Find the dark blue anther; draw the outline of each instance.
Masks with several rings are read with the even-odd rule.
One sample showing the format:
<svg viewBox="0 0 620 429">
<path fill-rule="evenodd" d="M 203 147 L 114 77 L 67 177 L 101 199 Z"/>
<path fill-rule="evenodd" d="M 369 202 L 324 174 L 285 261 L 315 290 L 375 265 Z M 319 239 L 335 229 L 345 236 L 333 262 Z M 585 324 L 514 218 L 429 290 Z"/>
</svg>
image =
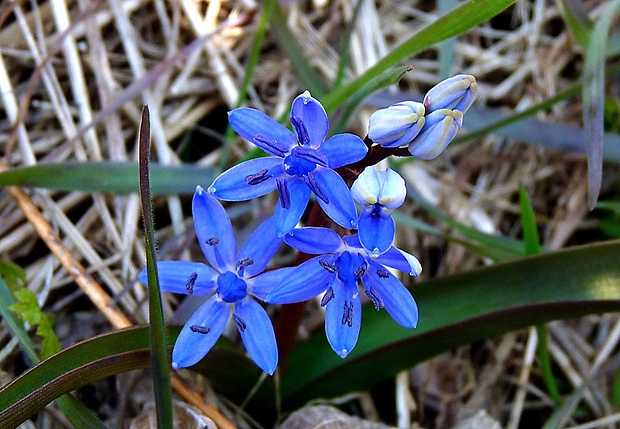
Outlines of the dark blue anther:
<svg viewBox="0 0 620 429">
<path fill-rule="evenodd" d="M 268 169 L 264 169 L 257 173 L 248 175 L 244 177 L 244 180 L 251 186 L 253 186 L 261 183 L 267 180 L 272 177 L 272 176 L 268 174 Z"/>
<path fill-rule="evenodd" d="M 366 289 L 365 292 L 372 302 L 376 310 L 380 310 L 380 309 L 384 308 L 384 304 L 379 294 L 377 293 L 375 289 L 371 287 L 370 289 Z"/>
<path fill-rule="evenodd" d="M 193 291 L 198 275 L 196 272 L 192 272 L 194 273 L 191 273 L 186 283 L 186 290 L 189 295 L 193 294 Z"/>
<path fill-rule="evenodd" d="M 198 325 L 191 325 L 190 328 L 191 331 L 195 333 L 206 334 L 207 334 L 210 332 L 210 328 Z"/>
<path fill-rule="evenodd" d="M 335 295 L 332 287 L 329 287 L 322 298 L 320 303 L 321 307 L 325 307 L 331 299 L 333 299 Z"/>
<path fill-rule="evenodd" d="M 286 180 L 283 178 L 277 178 L 276 183 L 280 199 L 280 203 L 282 208 L 286 209 L 290 208 L 291 203 L 290 202 L 290 193 L 288 188 L 286 184 Z"/>
<path fill-rule="evenodd" d="M 245 321 L 236 313 L 234 313 L 233 312 L 232 317 L 240 332 L 244 332 L 245 331 L 247 326 Z"/>
<path fill-rule="evenodd" d="M 350 327 L 352 327 L 353 317 L 353 304 L 351 301 L 350 306 L 345 300 L 344 304 L 344 308 L 342 320 L 342 325 L 346 324 Z"/>
<path fill-rule="evenodd" d="M 378 269 L 377 271 L 377 275 L 381 278 L 386 279 L 384 278 L 389 278 L 389 274 L 386 270 Z"/>
<path fill-rule="evenodd" d="M 243 272 L 245 268 L 249 266 L 254 264 L 254 260 L 248 257 L 245 257 L 237 262 L 236 265 L 237 272 L 239 276 L 243 276 Z"/>
<path fill-rule="evenodd" d="M 365 264 L 356 268 L 355 272 L 354 270 L 354 275 L 359 278 L 360 277 L 362 277 L 366 272 L 367 268 Z"/>
<path fill-rule="evenodd" d="M 339 267 L 334 264 L 335 265 L 329 265 L 329 263 L 324 259 L 320 259 L 319 262 L 320 266 L 329 272 L 330 273 L 334 273 L 338 271 Z"/>
<path fill-rule="evenodd" d="M 206 244 L 210 246 L 214 246 L 218 244 L 219 242 L 219 238 L 214 236 L 215 237 L 210 237 L 210 238 L 206 240 Z"/>
<path fill-rule="evenodd" d="M 298 158 L 305 160 L 324 167 L 328 167 L 328 159 L 322 154 L 316 150 L 310 147 L 305 147 L 301 146 L 296 148 L 295 153 Z"/>
<path fill-rule="evenodd" d="M 310 143 L 309 135 L 306 127 L 301 118 L 297 117 L 291 117 L 291 123 L 294 129 L 297 136 L 298 142 L 302 145 L 309 145 Z"/>
<path fill-rule="evenodd" d="M 329 200 L 320 188 L 313 174 L 310 173 L 302 177 L 309 189 L 313 191 L 317 198 L 321 199 L 325 204 L 329 204 Z"/>
<path fill-rule="evenodd" d="M 281 156 L 279 157 L 284 157 L 288 152 L 287 148 L 283 146 L 275 140 L 273 139 L 259 134 L 255 136 L 253 140 L 258 146 L 263 145 L 269 147 L 274 155 Z"/>
</svg>

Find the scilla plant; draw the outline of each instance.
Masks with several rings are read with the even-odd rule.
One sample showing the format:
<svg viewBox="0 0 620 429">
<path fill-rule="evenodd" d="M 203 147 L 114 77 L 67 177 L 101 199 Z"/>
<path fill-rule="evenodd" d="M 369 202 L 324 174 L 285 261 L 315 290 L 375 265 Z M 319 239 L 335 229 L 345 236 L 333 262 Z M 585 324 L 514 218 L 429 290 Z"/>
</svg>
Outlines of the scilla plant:
<svg viewBox="0 0 620 429">
<path fill-rule="evenodd" d="M 320 305 L 326 308 L 325 330 L 330 346 L 343 359 L 353 350 L 358 340 L 362 317 L 362 290 L 377 310 L 385 309 L 398 324 L 406 328 L 415 328 L 418 321 L 418 310 L 415 300 L 391 269 L 416 277 L 423 269 L 416 258 L 394 246 L 395 227 L 391 212 L 403 204 L 406 194 L 406 183 L 396 171 L 375 165 L 380 159 L 392 155 L 409 155 L 424 159 L 434 159 L 444 150 L 462 126 L 464 114 L 475 99 L 477 86 L 473 75 L 457 75 L 438 84 L 427 93 L 422 103 L 408 100 L 377 111 L 370 117 L 368 136 L 364 139 L 352 134 L 338 134 L 328 138 L 329 121 L 323 106 L 306 91 L 293 100 L 290 117 L 293 132 L 256 109 L 243 107 L 232 110 L 229 115 L 230 125 L 240 135 L 270 155 L 243 162 L 220 174 L 206 190 L 198 185 L 193 200 L 193 214 L 196 237 L 209 265 L 198 262 L 164 261 L 158 263 L 161 289 L 166 292 L 210 296 L 185 324 L 174 346 L 171 366 L 178 368 L 194 365 L 209 352 L 223 332 L 229 318 L 233 320 L 251 357 L 263 371 L 272 375 L 277 368 L 278 354 L 274 330 L 265 310 L 257 301 L 276 304 L 297 303 L 321 295 Z M 243 201 L 262 196 L 274 190 L 279 191 L 274 215 L 258 227 L 238 252 L 231 222 L 219 201 Z M 282 242 L 307 255 L 318 255 L 297 266 L 264 271 Z M 313 193 L 324 214 L 338 226 L 338 231 L 315 225 L 297 228 Z M 338 171 L 352 172 L 355 177 L 350 188 Z M 146 284 L 147 276 L 144 269 L 139 277 Z"/>
</svg>

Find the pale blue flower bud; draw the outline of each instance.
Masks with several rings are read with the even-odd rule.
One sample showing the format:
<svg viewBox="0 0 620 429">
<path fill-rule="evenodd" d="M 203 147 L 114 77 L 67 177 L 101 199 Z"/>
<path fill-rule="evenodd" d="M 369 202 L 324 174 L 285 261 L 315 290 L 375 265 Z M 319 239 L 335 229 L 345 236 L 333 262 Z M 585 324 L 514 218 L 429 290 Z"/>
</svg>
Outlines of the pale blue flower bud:
<svg viewBox="0 0 620 429">
<path fill-rule="evenodd" d="M 389 250 L 392 245 L 395 234 L 395 224 L 391 212 L 403 204 L 406 194 L 406 187 L 404 179 L 393 170 L 378 171 L 370 165 L 360 174 L 351 187 L 351 194 L 354 200 L 362 205 L 362 212 L 359 219 L 358 226 L 359 239 L 363 247 L 375 257 Z"/>
<path fill-rule="evenodd" d="M 425 106 L 421 103 L 410 101 L 404 101 L 376 111 L 370 116 L 368 135 L 371 140 L 380 145 L 389 148 L 395 148 L 406 145 L 418 135 L 425 123 Z"/>
<path fill-rule="evenodd" d="M 369 166 L 360 174 L 351 187 L 351 193 L 355 201 L 364 206 L 371 206 L 377 204 L 381 205 L 382 209 L 388 213 L 402 205 L 406 196 L 406 188 L 404 179 L 395 171 L 389 168 L 383 171 L 379 171 L 372 166 Z"/>
<path fill-rule="evenodd" d="M 428 91 L 424 99 L 424 105 L 428 114 L 436 110 L 445 109 L 458 110 L 464 113 L 469 109 L 476 97 L 477 91 L 477 86 L 476 79 L 470 75 L 459 74 L 440 82 Z"/>
<path fill-rule="evenodd" d="M 462 125 L 463 119 L 463 114 L 460 110 L 442 109 L 434 111 L 427 115 L 425 125 L 418 136 L 410 143 L 408 149 L 412 155 L 425 160 L 432 160 L 442 153 L 454 137 Z"/>
</svg>

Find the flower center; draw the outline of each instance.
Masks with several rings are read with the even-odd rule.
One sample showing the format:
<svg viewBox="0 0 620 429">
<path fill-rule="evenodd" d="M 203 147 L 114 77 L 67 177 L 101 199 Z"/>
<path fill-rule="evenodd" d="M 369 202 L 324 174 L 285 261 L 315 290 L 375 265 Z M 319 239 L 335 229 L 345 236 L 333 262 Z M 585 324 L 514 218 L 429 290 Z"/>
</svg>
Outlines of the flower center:
<svg viewBox="0 0 620 429">
<path fill-rule="evenodd" d="M 290 154 L 284 158 L 284 168 L 287 174 L 294 176 L 304 176 L 316 169 L 317 161 L 312 161 L 306 152 L 312 151 L 316 152 L 314 149 L 308 148 L 301 149 L 301 147 L 294 147 Z"/>
<path fill-rule="evenodd" d="M 222 300 L 228 303 L 233 303 L 246 297 L 247 293 L 247 284 L 235 274 L 231 272 L 226 272 L 219 275 L 217 281 L 217 287 L 216 292 Z"/>
<path fill-rule="evenodd" d="M 366 261 L 364 259 L 359 253 L 352 253 L 345 250 L 338 258 L 335 264 L 339 268 L 337 274 L 338 278 L 342 281 L 346 283 L 354 284 L 366 273 L 367 267 Z"/>
</svg>

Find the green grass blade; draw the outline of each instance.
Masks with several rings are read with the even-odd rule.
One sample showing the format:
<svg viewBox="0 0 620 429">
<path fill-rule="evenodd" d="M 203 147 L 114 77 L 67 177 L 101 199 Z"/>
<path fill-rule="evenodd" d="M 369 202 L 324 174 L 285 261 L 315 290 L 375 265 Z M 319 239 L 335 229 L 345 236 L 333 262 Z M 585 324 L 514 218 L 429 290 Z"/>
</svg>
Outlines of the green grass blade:
<svg viewBox="0 0 620 429">
<path fill-rule="evenodd" d="M 246 66 L 242 84 L 240 88 L 236 108 L 243 105 L 247 97 L 248 88 L 251 84 L 255 69 L 259 59 L 261 49 L 262 49 L 267 29 L 267 25 L 271 18 L 274 4 L 277 0 L 265 0 L 255 33 L 254 42 Z M 229 123 L 225 134 L 224 143 L 218 165 L 219 170 L 223 170 L 228 166 L 228 162 L 231 146 L 235 133 Z"/>
<path fill-rule="evenodd" d="M 287 25 L 287 21 L 285 12 L 280 2 L 276 1 L 274 7 L 271 18 L 272 29 L 277 39 L 303 83 L 316 99 L 320 99 L 327 91 L 327 86 L 322 78 L 311 65 L 310 61 L 304 57 L 302 49 Z"/>
<path fill-rule="evenodd" d="M 294 407 L 312 398 L 337 396 L 351 391 L 368 389 L 375 384 L 432 356 L 469 342 L 495 336 L 505 332 L 553 320 L 620 310 L 620 241 L 543 254 L 419 284 L 411 289 L 420 309 L 420 320 L 418 328 L 409 330 L 398 326 L 385 311 L 374 311 L 372 306 L 365 306 L 359 341 L 352 353 L 344 360 L 337 356 L 328 345 L 323 332 L 318 332 L 294 350 L 282 378 L 282 392 L 285 408 Z"/>
<path fill-rule="evenodd" d="M 139 168 L 137 162 L 61 162 L 16 168 L 0 173 L 0 186 L 13 186 L 51 189 L 63 191 L 78 191 L 91 193 L 104 192 L 119 194 L 139 193 Z M 215 169 L 189 164 L 177 166 L 168 166 L 151 164 L 151 191 L 153 195 L 183 194 L 190 195 L 194 193 L 197 183 L 207 187 L 215 177 Z"/>
<path fill-rule="evenodd" d="M 535 215 L 530 199 L 524 185 L 520 182 L 519 189 L 519 199 L 524 242 L 526 255 L 535 255 L 541 253 L 542 249 L 540 242 Z M 550 357 L 548 349 L 548 339 L 546 326 L 543 324 L 537 324 L 536 328 L 538 343 L 538 354 L 545 384 L 549 393 L 556 404 L 560 404 L 563 401 L 560 395 L 553 375 Z"/>
<path fill-rule="evenodd" d="M 390 68 L 405 60 L 413 54 L 451 37 L 456 36 L 493 17 L 515 2 L 515 0 L 470 0 L 421 28 L 409 39 L 394 49 L 371 68 L 351 82 L 334 90 L 320 99 L 328 114 L 341 105 L 360 88 L 364 86 Z"/>
<path fill-rule="evenodd" d="M 449 78 L 452 74 L 452 68 L 455 56 L 456 38 L 454 37 L 440 42 L 438 51 L 439 63 L 439 80 L 443 80 Z M 437 0 L 437 8 L 439 13 L 444 13 L 458 6 L 457 0 Z"/>
<path fill-rule="evenodd" d="M 157 269 L 157 262 L 152 204 L 150 189 L 149 163 L 150 159 L 150 124 L 148 107 L 144 105 L 142 111 L 139 138 L 140 190 L 142 209 L 142 214 L 145 232 L 149 301 L 150 348 L 151 355 L 153 379 L 158 428 L 173 429 L 173 415 L 171 385 L 163 316 L 163 311 Z"/>
<path fill-rule="evenodd" d="M 604 122 L 603 118 L 605 94 L 605 55 L 609 30 L 614 19 L 620 11 L 620 0 L 614 0 L 607 4 L 605 11 L 593 28 L 586 52 L 583 79 L 583 112 L 585 136 L 585 142 L 587 150 L 588 166 L 588 200 L 590 208 L 593 209 L 599 196 L 602 178 L 603 156 Z"/>
<path fill-rule="evenodd" d="M 542 249 L 540 242 L 535 215 L 530 199 L 526 189 L 521 182 L 519 185 L 519 201 L 521 213 L 521 220 L 523 233 L 523 237 L 526 255 L 535 255 L 541 253 Z"/>
<path fill-rule="evenodd" d="M 556 4 L 558 4 L 559 8 L 562 12 L 563 17 L 577 43 L 583 48 L 585 49 L 589 46 L 593 26 L 594 26 L 592 22 L 587 15 L 583 2 L 580 0 L 556 0 Z"/>
</svg>

